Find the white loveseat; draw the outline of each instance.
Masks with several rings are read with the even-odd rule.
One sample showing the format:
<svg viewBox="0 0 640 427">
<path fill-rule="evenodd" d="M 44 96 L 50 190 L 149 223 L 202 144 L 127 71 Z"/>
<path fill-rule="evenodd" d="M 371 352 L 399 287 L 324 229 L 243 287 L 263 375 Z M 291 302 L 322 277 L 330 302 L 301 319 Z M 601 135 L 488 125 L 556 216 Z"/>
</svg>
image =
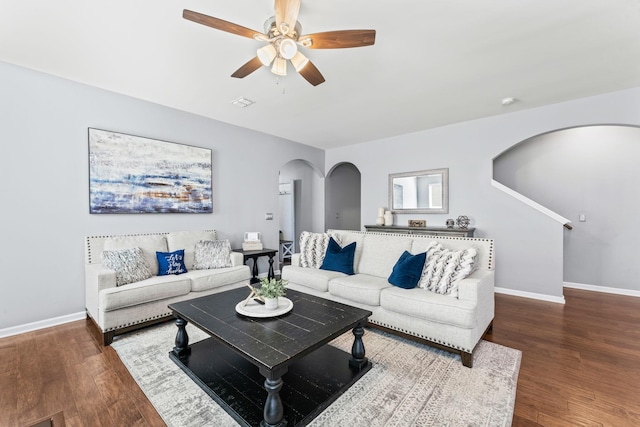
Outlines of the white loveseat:
<svg viewBox="0 0 640 427">
<path fill-rule="evenodd" d="M 300 253 L 293 255 L 291 265 L 283 267 L 282 278 L 288 281 L 289 288 L 366 309 L 373 313 L 369 320 L 372 325 L 422 339 L 429 344 L 459 354 L 464 366 L 472 367 L 474 349 L 485 333 L 490 332 L 494 315 L 494 269 L 493 240 L 481 238 L 450 237 L 383 233 L 339 230 L 328 230 L 329 234 L 337 235 L 342 247 L 356 241 L 353 276 L 339 272 L 300 266 Z M 396 262 L 405 251 L 415 254 L 425 252 L 434 239 L 447 249 L 454 250 L 473 248 L 477 251 L 474 271 L 467 277 L 458 282 L 458 296 L 443 295 L 420 288 L 405 289 L 391 285 L 388 280 Z"/>
<path fill-rule="evenodd" d="M 251 276 L 249 267 L 243 264 L 243 254 L 231 251 L 231 267 L 202 270 L 193 270 L 196 241 L 216 241 L 216 233 L 213 229 L 205 231 L 193 231 L 106 236 L 86 236 L 85 241 L 85 293 L 87 317 L 93 321 L 101 333 L 103 345 L 110 345 L 114 336 L 138 328 L 165 320 L 172 315 L 167 306 L 172 303 L 244 286 L 248 283 Z M 145 260 L 151 271 L 152 277 L 137 282 L 116 286 L 116 272 L 105 267 L 102 262 L 102 251 L 141 248 Z M 172 252 L 184 248 L 184 263 L 188 273 L 157 276 L 159 270 L 156 252 Z"/>
</svg>

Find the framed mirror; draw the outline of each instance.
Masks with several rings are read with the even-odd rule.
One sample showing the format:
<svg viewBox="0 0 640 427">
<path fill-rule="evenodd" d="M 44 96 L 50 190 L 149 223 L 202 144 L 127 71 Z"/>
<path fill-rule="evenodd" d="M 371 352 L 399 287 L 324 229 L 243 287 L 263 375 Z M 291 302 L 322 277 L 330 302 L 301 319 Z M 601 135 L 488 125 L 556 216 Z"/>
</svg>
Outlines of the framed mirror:
<svg viewBox="0 0 640 427">
<path fill-rule="evenodd" d="M 389 174 L 389 202 L 390 210 L 395 213 L 448 213 L 448 168 L 436 169 L 401 173 Z"/>
</svg>

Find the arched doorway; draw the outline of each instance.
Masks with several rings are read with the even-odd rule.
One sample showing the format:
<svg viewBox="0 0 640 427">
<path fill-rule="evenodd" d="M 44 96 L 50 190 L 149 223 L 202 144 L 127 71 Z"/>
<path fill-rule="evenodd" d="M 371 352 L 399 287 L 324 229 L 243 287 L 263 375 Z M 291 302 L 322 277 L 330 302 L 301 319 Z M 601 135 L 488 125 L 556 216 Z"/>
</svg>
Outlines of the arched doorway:
<svg viewBox="0 0 640 427">
<path fill-rule="evenodd" d="M 361 174 L 358 168 L 351 163 L 346 162 L 335 165 L 329 172 L 325 181 L 325 225 L 327 229 L 336 229 L 361 230 Z"/>
<path fill-rule="evenodd" d="M 640 271 L 631 254 L 636 253 L 637 235 L 629 225 L 640 213 L 640 201 L 634 194 L 637 180 L 637 163 L 640 156 L 640 127 L 619 125 L 592 125 L 558 130 L 531 137 L 512 147 L 493 160 L 493 179 L 522 195 L 570 220 L 572 229 L 564 232 L 563 268 L 565 286 L 589 289 L 614 288 L 638 292 L 640 288 L 636 279 Z"/>
<path fill-rule="evenodd" d="M 296 159 L 288 162 L 281 167 L 279 174 L 279 215 L 281 239 L 293 242 L 293 251 L 298 252 L 299 237 L 302 231 L 320 232 L 324 231 L 324 180 L 321 171 L 307 160 Z"/>
</svg>

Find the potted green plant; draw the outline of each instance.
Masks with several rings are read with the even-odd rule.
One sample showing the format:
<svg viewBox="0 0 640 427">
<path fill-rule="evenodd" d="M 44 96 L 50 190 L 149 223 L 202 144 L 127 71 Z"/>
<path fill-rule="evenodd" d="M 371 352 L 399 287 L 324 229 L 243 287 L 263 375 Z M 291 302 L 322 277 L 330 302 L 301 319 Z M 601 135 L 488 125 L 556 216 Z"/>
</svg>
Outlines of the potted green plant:
<svg viewBox="0 0 640 427">
<path fill-rule="evenodd" d="M 287 282 L 286 280 L 271 278 L 273 279 L 264 278 L 260 280 L 260 288 L 256 289 L 257 294 L 263 298 L 265 303 L 265 308 L 270 309 L 276 309 L 278 306 L 278 298 L 286 294 L 286 286 Z"/>
</svg>

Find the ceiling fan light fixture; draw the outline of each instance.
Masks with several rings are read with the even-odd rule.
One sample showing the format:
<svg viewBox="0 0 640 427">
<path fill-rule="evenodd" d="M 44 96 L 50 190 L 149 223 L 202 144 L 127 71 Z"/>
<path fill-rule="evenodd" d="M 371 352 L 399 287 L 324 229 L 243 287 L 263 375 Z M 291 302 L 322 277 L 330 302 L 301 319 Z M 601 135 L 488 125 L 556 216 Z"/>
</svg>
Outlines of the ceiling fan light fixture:
<svg viewBox="0 0 640 427">
<path fill-rule="evenodd" d="M 289 33 L 290 29 L 289 25 L 285 22 L 281 22 L 278 28 L 281 34 L 285 35 Z"/>
<path fill-rule="evenodd" d="M 297 72 L 301 70 L 308 64 L 309 60 L 306 56 L 305 56 L 299 51 L 297 51 L 295 55 L 291 58 L 291 62 Z"/>
<path fill-rule="evenodd" d="M 312 46 L 313 42 L 311 38 L 309 37 L 305 37 L 298 40 L 298 41 L 303 47 L 307 47 L 308 48 Z"/>
<path fill-rule="evenodd" d="M 286 61 L 285 59 L 281 57 L 277 57 L 274 61 L 271 70 L 271 72 L 277 75 L 282 76 L 286 76 Z"/>
<path fill-rule="evenodd" d="M 257 55 L 259 59 L 264 66 L 269 66 L 276 56 L 277 54 L 276 50 L 272 44 L 269 44 L 257 50 Z"/>
<path fill-rule="evenodd" d="M 297 52 L 297 46 L 295 40 L 288 38 L 284 38 L 286 39 L 281 40 L 279 44 L 279 50 L 280 56 L 286 59 L 292 59 Z"/>
</svg>

